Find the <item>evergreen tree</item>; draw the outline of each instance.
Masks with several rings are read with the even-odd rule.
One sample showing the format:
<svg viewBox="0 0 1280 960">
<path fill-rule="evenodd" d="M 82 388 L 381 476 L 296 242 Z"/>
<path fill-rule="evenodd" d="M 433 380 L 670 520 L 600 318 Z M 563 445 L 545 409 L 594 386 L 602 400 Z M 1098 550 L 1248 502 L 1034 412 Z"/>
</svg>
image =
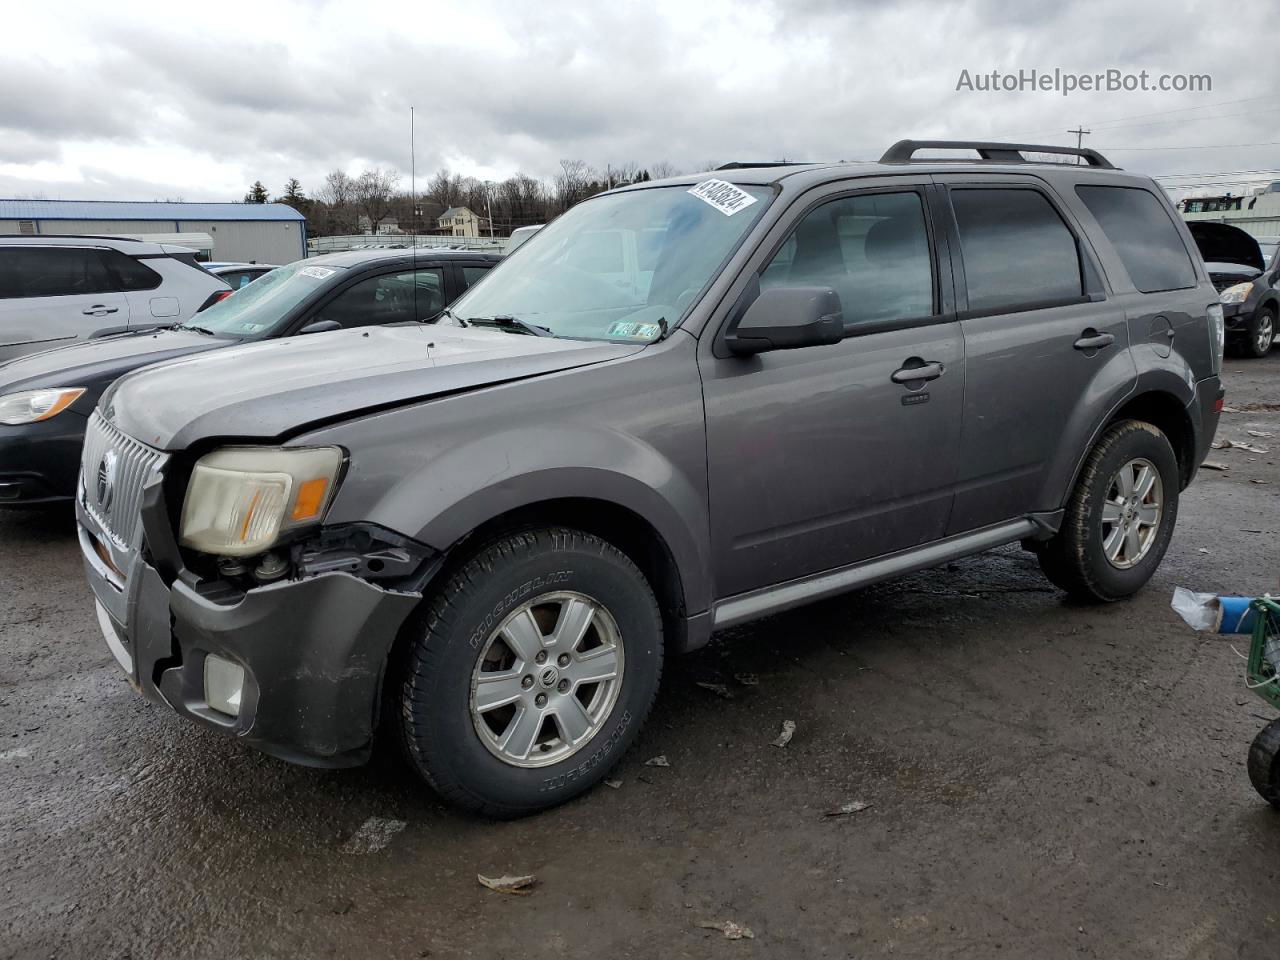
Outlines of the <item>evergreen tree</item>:
<svg viewBox="0 0 1280 960">
<path fill-rule="evenodd" d="M 248 193 L 244 196 L 244 202 L 249 203 L 264 204 L 269 202 L 269 192 L 260 180 L 254 182 Z"/>
</svg>

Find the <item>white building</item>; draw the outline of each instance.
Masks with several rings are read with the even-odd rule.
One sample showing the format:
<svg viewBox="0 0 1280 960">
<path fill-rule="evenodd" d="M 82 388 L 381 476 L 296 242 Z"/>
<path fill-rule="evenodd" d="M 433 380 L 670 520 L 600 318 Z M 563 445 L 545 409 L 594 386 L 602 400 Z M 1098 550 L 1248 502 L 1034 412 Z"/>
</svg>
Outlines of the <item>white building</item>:
<svg viewBox="0 0 1280 960">
<path fill-rule="evenodd" d="M 1179 207 L 1187 221 L 1204 221 L 1225 223 L 1235 226 L 1256 237 L 1269 237 L 1280 236 L 1280 182 L 1275 182 L 1260 192 L 1251 195 L 1239 196 L 1188 197 L 1179 202 Z"/>
<path fill-rule="evenodd" d="M 152 202 L 0 199 L 0 234 L 51 235 L 107 235 L 159 239 L 200 249 L 204 259 L 284 264 L 306 256 L 306 217 L 286 204 Z"/>
</svg>

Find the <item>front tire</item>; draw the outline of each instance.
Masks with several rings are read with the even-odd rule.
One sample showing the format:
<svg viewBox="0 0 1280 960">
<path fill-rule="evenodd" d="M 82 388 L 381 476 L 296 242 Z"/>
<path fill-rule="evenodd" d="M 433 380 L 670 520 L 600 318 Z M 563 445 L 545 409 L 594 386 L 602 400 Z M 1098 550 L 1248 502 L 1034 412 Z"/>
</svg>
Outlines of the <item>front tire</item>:
<svg viewBox="0 0 1280 960">
<path fill-rule="evenodd" d="M 1041 568 L 1050 581 L 1078 599 L 1096 602 L 1114 601 L 1134 594 L 1146 584 L 1163 558 L 1176 522 L 1180 477 L 1177 460 L 1167 438 L 1157 427 L 1143 421 L 1125 420 L 1108 428 L 1087 458 L 1067 506 L 1063 524 L 1057 535 L 1036 549 Z"/>
<path fill-rule="evenodd" d="M 1250 780 L 1258 794 L 1274 807 L 1280 808 L 1280 720 L 1273 720 L 1258 733 L 1251 745 L 1248 756 L 1247 767 Z"/>
<path fill-rule="evenodd" d="M 1246 356 L 1258 359 L 1268 355 L 1275 341 L 1276 325 L 1276 314 L 1272 307 L 1258 307 L 1247 326 L 1247 335 L 1241 340 L 1241 349 Z"/>
<path fill-rule="evenodd" d="M 456 570 L 409 628 L 411 643 L 398 697 L 401 734 L 411 766 L 449 803 L 483 815 L 504 818 L 525 815 L 564 802 L 602 780 L 636 738 L 657 694 L 663 661 L 662 621 L 654 593 L 642 573 L 624 553 L 596 536 L 570 529 L 544 528 L 514 533 L 487 545 Z"/>
</svg>

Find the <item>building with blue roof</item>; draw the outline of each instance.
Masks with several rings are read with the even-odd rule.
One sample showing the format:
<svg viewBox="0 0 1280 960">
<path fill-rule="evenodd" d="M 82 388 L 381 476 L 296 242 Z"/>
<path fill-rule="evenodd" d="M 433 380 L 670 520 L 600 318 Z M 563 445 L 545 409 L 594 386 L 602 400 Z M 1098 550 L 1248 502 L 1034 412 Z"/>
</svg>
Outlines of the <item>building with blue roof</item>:
<svg viewBox="0 0 1280 960">
<path fill-rule="evenodd" d="M 0 234 L 125 236 L 189 246 L 197 250 L 202 259 L 284 264 L 306 256 L 306 218 L 294 208 L 284 204 L 156 202 L 0 199 Z"/>
</svg>

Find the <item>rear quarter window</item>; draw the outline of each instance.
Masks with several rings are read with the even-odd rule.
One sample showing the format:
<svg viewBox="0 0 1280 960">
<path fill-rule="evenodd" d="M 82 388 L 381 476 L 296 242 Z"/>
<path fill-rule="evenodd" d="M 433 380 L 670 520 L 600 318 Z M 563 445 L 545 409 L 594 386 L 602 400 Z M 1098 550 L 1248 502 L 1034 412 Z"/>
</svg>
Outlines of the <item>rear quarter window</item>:
<svg viewBox="0 0 1280 960">
<path fill-rule="evenodd" d="M 118 251 L 110 250 L 103 253 L 107 266 L 117 283 L 118 289 L 129 292 L 152 290 L 160 286 L 162 279 L 158 273 L 134 258 Z"/>
<path fill-rule="evenodd" d="M 1145 294 L 1194 287 L 1197 281 L 1191 258 L 1170 216 L 1161 202 L 1147 190 L 1138 187 L 1096 186 L 1079 185 L 1076 191 L 1116 251 L 1136 288 Z"/>
<path fill-rule="evenodd" d="M 109 274 L 101 251 L 88 248 L 60 247 L 11 247 L 0 249 L 0 298 L 26 298 L 68 296 L 116 292 L 116 283 Z"/>
</svg>

